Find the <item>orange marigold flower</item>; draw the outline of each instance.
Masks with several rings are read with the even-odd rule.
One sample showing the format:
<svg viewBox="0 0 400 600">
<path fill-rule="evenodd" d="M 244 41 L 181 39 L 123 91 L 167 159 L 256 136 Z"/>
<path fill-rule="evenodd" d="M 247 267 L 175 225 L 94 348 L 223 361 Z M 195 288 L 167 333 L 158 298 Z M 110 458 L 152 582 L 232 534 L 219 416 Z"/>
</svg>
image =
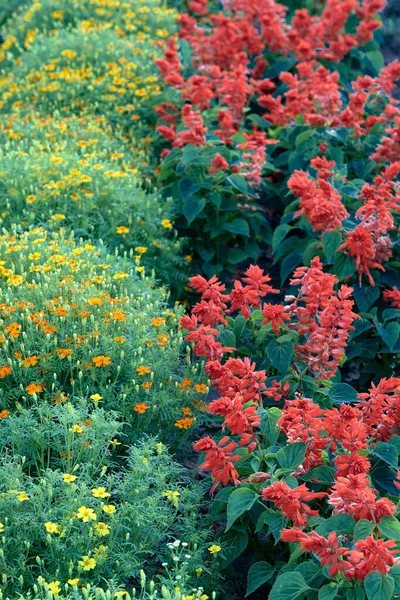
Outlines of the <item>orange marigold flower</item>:
<svg viewBox="0 0 400 600">
<path fill-rule="evenodd" d="M 182 429 L 189 429 L 192 425 L 195 419 L 191 417 L 186 417 L 176 421 L 174 425 L 179 428 Z"/>
<path fill-rule="evenodd" d="M 60 359 L 65 359 L 66 357 L 71 356 L 73 352 L 72 349 L 65 349 L 59 348 L 56 350 L 56 354 L 62 358 Z"/>
<path fill-rule="evenodd" d="M 207 386 L 204 384 L 196 384 L 195 387 L 196 391 L 203 394 L 207 393 Z"/>
<path fill-rule="evenodd" d="M 111 357 L 107 356 L 100 355 L 92 358 L 92 362 L 94 363 L 96 367 L 108 366 L 111 362 Z"/>
<path fill-rule="evenodd" d="M 0 413 L 0 419 L 5 419 L 10 413 L 10 411 L 6 410 L 2 410 Z"/>
<path fill-rule="evenodd" d="M 113 337 L 114 341 L 119 342 L 117 343 L 122 343 L 126 342 L 126 338 L 118 336 Z"/>
<path fill-rule="evenodd" d="M 12 367 L 7 365 L 5 366 L 0 367 L 0 377 L 1 379 L 6 377 L 6 376 L 11 374 L 12 370 Z"/>
<path fill-rule="evenodd" d="M 165 324 L 165 318 L 160 317 L 156 317 L 152 319 L 151 324 L 156 327 L 159 327 Z"/>
<path fill-rule="evenodd" d="M 26 391 L 27 391 L 29 395 L 33 395 L 34 393 L 38 393 L 42 391 L 45 386 L 45 383 L 40 384 L 32 383 L 26 387 Z"/>
<path fill-rule="evenodd" d="M 192 412 L 190 408 L 186 407 L 185 407 L 181 409 L 182 413 L 187 416 L 191 416 L 192 414 Z"/>
<path fill-rule="evenodd" d="M 143 365 L 142 365 L 138 367 L 137 366 L 136 370 L 139 375 L 144 375 L 150 373 L 151 373 L 151 368 L 147 367 Z"/>
<path fill-rule="evenodd" d="M 21 361 L 21 363 L 24 367 L 35 366 L 37 363 L 39 359 L 39 357 L 35 355 L 28 357 L 25 359 Z"/>
<path fill-rule="evenodd" d="M 133 410 L 138 413 L 141 414 L 145 413 L 150 407 L 151 406 L 147 404 L 142 402 L 143 403 L 136 403 Z"/>
<path fill-rule="evenodd" d="M 145 383 L 141 384 L 144 389 L 150 389 L 152 386 L 153 385 L 151 381 L 147 381 L 149 382 L 143 382 Z"/>
<path fill-rule="evenodd" d="M 182 381 L 178 386 L 179 389 L 184 389 L 184 388 L 192 386 L 193 384 L 192 380 L 186 378 L 182 380 Z"/>
</svg>

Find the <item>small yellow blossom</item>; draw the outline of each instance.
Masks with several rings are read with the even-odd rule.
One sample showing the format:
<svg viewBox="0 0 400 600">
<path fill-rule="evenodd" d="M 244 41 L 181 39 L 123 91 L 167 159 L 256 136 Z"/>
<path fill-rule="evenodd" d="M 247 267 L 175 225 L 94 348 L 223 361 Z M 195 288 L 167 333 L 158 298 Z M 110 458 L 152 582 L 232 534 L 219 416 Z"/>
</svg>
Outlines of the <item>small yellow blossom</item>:
<svg viewBox="0 0 400 600">
<path fill-rule="evenodd" d="M 68 579 L 67 582 L 69 585 L 75 586 L 79 583 L 80 579 L 78 578 L 72 578 L 74 579 Z"/>
<path fill-rule="evenodd" d="M 180 492 L 176 491 L 166 490 L 168 491 L 163 492 L 163 496 L 164 496 L 169 500 L 170 500 L 175 507 L 178 507 L 179 501 L 178 499 L 180 495 Z"/>
<path fill-rule="evenodd" d="M 51 522 L 46 522 L 44 525 L 47 532 L 50 533 L 60 533 L 60 528 L 58 524 Z"/>
<path fill-rule="evenodd" d="M 115 506 L 111 505 L 103 505 L 102 508 L 103 511 L 108 514 L 112 514 L 116 511 Z"/>
<path fill-rule="evenodd" d="M 98 522 L 95 526 L 96 533 L 100 536 L 104 536 L 109 535 L 110 531 L 110 529 L 108 525 L 106 523 L 102 522 Z"/>
<path fill-rule="evenodd" d="M 97 393 L 90 396 L 90 398 L 95 402 L 97 402 L 101 400 L 102 398 L 102 396 Z"/>
<path fill-rule="evenodd" d="M 28 500 L 30 499 L 24 491 L 19 493 L 18 492 L 17 499 L 21 502 Z"/>
<path fill-rule="evenodd" d="M 208 549 L 211 554 L 216 554 L 222 550 L 221 546 L 217 545 L 211 545 Z"/>
<path fill-rule="evenodd" d="M 58 581 L 49 582 L 48 584 L 48 588 L 54 596 L 60 593 L 61 589 L 60 585 L 60 581 L 56 580 Z"/>
<path fill-rule="evenodd" d="M 95 521 L 96 519 L 97 521 L 97 517 L 93 509 L 85 507 L 86 506 L 82 506 L 78 509 L 77 516 L 78 518 L 87 523 L 91 520 Z"/>
<path fill-rule="evenodd" d="M 98 498 L 104 498 L 109 497 L 112 495 L 103 487 L 99 487 L 91 490 L 92 492 L 93 497 Z"/>
<path fill-rule="evenodd" d="M 172 229 L 173 226 L 171 221 L 168 219 L 163 219 L 161 222 L 162 226 L 166 229 Z"/>
<path fill-rule="evenodd" d="M 82 557 L 82 560 L 78 561 L 78 565 L 85 571 L 89 571 L 95 568 L 96 566 L 96 560 L 86 555 Z"/>
<path fill-rule="evenodd" d="M 77 478 L 77 476 L 70 474 L 67 473 L 63 475 L 63 481 L 67 483 L 71 483 L 75 481 Z"/>
</svg>

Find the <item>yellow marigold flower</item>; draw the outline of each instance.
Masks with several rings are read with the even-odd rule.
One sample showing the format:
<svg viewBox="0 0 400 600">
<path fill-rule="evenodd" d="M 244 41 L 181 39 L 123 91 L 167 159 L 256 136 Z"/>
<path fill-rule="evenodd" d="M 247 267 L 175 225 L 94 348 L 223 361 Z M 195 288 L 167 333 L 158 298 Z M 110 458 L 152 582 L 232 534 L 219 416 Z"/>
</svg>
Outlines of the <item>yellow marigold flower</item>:
<svg viewBox="0 0 400 600">
<path fill-rule="evenodd" d="M 140 254 L 143 254 L 147 252 L 147 248 L 145 247 L 136 247 L 135 250 L 137 252 Z"/>
<path fill-rule="evenodd" d="M 74 51 L 67 49 L 61 52 L 62 56 L 66 57 L 67 58 L 72 59 L 76 57 L 77 55 L 78 54 Z"/>
<path fill-rule="evenodd" d="M 166 229 L 172 229 L 173 226 L 171 221 L 168 219 L 163 219 L 161 222 L 162 226 Z"/>
<path fill-rule="evenodd" d="M 113 277 L 113 279 L 118 280 L 128 277 L 128 274 L 124 272 L 117 272 Z"/>
<path fill-rule="evenodd" d="M 118 438 L 113 438 L 115 439 L 110 440 L 110 444 L 111 444 L 115 447 L 119 445 L 121 445 L 121 443 L 116 439 Z"/>
<path fill-rule="evenodd" d="M 101 487 L 97 488 L 91 489 L 93 497 L 98 498 L 103 498 L 110 497 L 111 495 L 104 487 Z"/>
<path fill-rule="evenodd" d="M 164 323 L 165 325 L 165 318 L 160 317 L 156 317 L 152 319 L 151 324 L 156 327 L 161 327 Z"/>
<path fill-rule="evenodd" d="M 83 431 L 82 427 L 78 424 L 76 424 L 69 428 L 69 432 L 78 433 L 82 433 Z"/>
<path fill-rule="evenodd" d="M 121 591 L 123 590 L 115 592 L 114 597 L 118 598 L 122 598 L 124 596 L 129 594 L 125 591 Z"/>
<path fill-rule="evenodd" d="M 221 551 L 221 546 L 217 545 L 211 545 L 208 549 L 211 554 L 215 554 Z"/>
<path fill-rule="evenodd" d="M 95 568 L 96 566 L 96 562 L 94 558 L 90 558 L 90 557 L 86 555 L 82 557 L 82 560 L 78 561 L 78 565 L 85 571 L 89 571 Z"/>
<path fill-rule="evenodd" d="M 118 226 L 116 229 L 116 233 L 121 234 L 121 235 L 124 234 L 129 233 L 130 229 L 128 227 L 124 226 Z"/>
<path fill-rule="evenodd" d="M 66 218 L 65 215 L 56 213 L 58 214 L 56 214 L 52 215 L 51 219 L 55 221 L 60 221 L 65 219 Z"/>
<path fill-rule="evenodd" d="M 101 400 L 102 398 L 102 396 L 96 393 L 96 394 L 91 395 L 90 398 L 95 402 L 97 402 Z"/>
<path fill-rule="evenodd" d="M 0 522 L 0 533 L 3 533 L 4 532 L 4 528 L 5 528 L 4 524 Z"/>
<path fill-rule="evenodd" d="M 111 362 L 111 357 L 107 356 L 99 355 L 101 356 L 94 357 L 93 356 L 92 361 L 95 365 L 95 366 L 99 368 L 104 366 L 108 366 Z"/>
<path fill-rule="evenodd" d="M 71 483 L 75 481 L 77 478 L 77 476 L 70 474 L 67 473 L 63 475 L 63 481 L 67 483 Z"/>
<path fill-rule="evenodd" d="M 180 495 L 180 492 L 176 491 L 166 490 L 168 491 L 163 492 L 163 496 L 164 496 L 169 500 L 170 500 L 175 507 L 178 507 L 179 501 L 178 499 Z"/>
<path fill-rule="evenodd" d="M 68 579 L 67 582 L 69 585 L 75 586 L 79 583 L 80 579 L 78 578 L 72 578 L 74 579 Z"/>
<path fill-rule="evenodd" d="M 52 163 L 59 164 L 65 161 L 64 160 L 62 157 L 56 156 L 54 156 L 50 158 L 50 162 Z"/>
<path fill-rule="evenodd" d="M 150 407 L 151 406 L 145 403 L 136 403 L 133 410 L 138 413 L 141 414 L 145 413 Z"/>
<path fill-rule="evenodd" d="M 138 374 L 142 376 L 146 374 L 151 373 L 151 368 L 147 367 L 143 365 L 142 365 L 138 367 L 137 366 L 136 370 Z"/>
<path fill-rule="evenodd" d="M 103 511 L 108 514 L 112 514 L 116 511 L 115 506 L 111 505 L 103 505 L 102 508 Z"/>
<path fill-rule="evenodd" d="M 44 523 L 45 528 L 48 533 L 60 533 L 60 528 L 58 524 L 51 522 L 48 522 Z"/>
<path fill-rule="evenodd" d="M 87 523 L 91 520 L 95 521 L 96 519 L 97 521 L 97 516 L 92 508 L 88 508 L 84 506 L 82 506 L 78 509 L 77 516 L 78 518 Z"/>
<path fill-rule="evenodd" d="M 192 425 L 195 419 L 190 417 L 186 417 L 176 421 L 174 424 L 175 426 L 181 429 L 189 429 Z"/>
<path fill-rule="evenodd" d="M 53 595 L 56 595 L 60 593 L 61 589 L 60 585 L 60 581 L 57 580 L 57 581 L 50 582 L 47 584 L 49 589 Z"/>
<path fill-rule="evenodd" d="M 24 491 L 23 492 L 19 492 L 17 496 L 16 496 L 19 501 L 22 502 L 30 499 Z"/>
<path fill-rule="evenodd" d="M 63 18 L 64 14 L 64 12 L 60 10 L 57 10 L 52 12 L 52 17 L 57 20 L 59 20 Z"/>
<path fill-rule="evenodd" d="M 191 255 L 186 255 L 184 258 L 184 259 L 187 263 L 191 263 L 193 259 Z"/>
<path fill-rule="evenodd" d="M 104 536 L 109 535 L 110 531 L 110 530 L 109 526 L 105 523 L 104 522 L 100 522 L 95 525 L 95 527 L 96 533 L 100 536 Z"/>
</svg>

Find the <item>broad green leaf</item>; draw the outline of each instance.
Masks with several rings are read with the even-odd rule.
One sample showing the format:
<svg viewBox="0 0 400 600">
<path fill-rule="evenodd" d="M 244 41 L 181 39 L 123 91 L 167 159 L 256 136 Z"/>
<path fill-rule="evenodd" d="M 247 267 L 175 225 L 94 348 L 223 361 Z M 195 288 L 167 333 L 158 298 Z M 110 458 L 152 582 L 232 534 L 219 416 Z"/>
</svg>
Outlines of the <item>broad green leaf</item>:
<svg viewBox="0 0 400 600">
<path fill-rule="evenodd" d="M 249 226 L 247 222 L 243 219 L 237 218 L 232 221 L 232 222 L 225 224 L 224 228 L 225 230 L 235 234 L 244 236 L 248 237 L 250 234 Z"/>
<path fill-rule="evenodd" d="M 281 449 L 277 454 L 277 459 L 281 467 L 285 469 L 289 469 L 293 470 L 297 468 L 304 460 L 306 452 L 307 446 L 301 442 L 297 442 L 292 444 L 288 444 L 286 447 Z"/>
<path fill-rule="evenodd" d="M 308 590 L 310 589 L 303 577 L 300 573 L 293 572 L 291 573 L 284 573 L 278 577 L 269 595 L 269 600 L 295 600 Z"/>
<path fill-rule="evenodd" d="M 337 248 L 341 245 L 342 241 L 342 237 L 341 232 L 337 230 L 332 230 L 334 231 L 329 231 L 324 234 L 322 238 L 322 246 L 326 257 L 329 262 L 333 262 L 336 254 Z"/>
<path fill-rule="evenodd" d="M 359 588 L 355 588 L 348 590 L 346 594 L 346 600 L 365 600 L 365 595 L 363 589 Z"/>
<path fill-rule="evenodd" d="M 263 520 L 269 527 L 274 537 L 276 543 L 278 543 L 280 536 L 281 531 L 285 528 L 287 523 L 287 519 L 280 513 L 271 510 L 267 510 Z"/>
<path fill-rule="evenodd" d="M 223 545 L 222 560 L 222 567 L 224 568 L 244 552 L 248 544 L 248 536 L 245 532 L 239 531 L 231 531 L 221 536 L 221 541 Z"/>
<path fill-rule="evenodd" d="M 207 201 L 203 198 L 200 198 L 196 196 L 191 196 L 185 199 L 183 209 L 183 213 L 189 224 L 191 224 L 202 211 Z"/>
<path fill-rule="evenodd" d="M 400 523 L 397 518 L 393 517 L 389 517 L 383 516 L 379 522 L 378 527 L 381 533 L 386 537 L 395 541 L 400 542 Z"/>
<path fill-rule="evenodd" d="M 354 541 L 358 541 L 364 539 L 372 533 L 375 527 L 375 526 L 372 522 L 365 519 L 361 519 L 361 520 L 357 522 L 354 528 Z"/>
<path fill-rule="evenodd" d="M 301 263 L 302 259 L 302 254 L 296 251 L 290 253 L 282 262 L 280 272 L 281 278 L 281 282 L 284 283 L 288 277 L 292 274 L 295 268 Z"/>
<path fill-rule="evenodd" d="M 391 321 L 385 325 L 385 327 L 380 324 L 376 324 L 376 328 L 379 334 L 384 341 L 391 351 L 394 347 L 399 338 L 400 330 L 400 325 L 395 321 Z"/>
<path fill-rule="evenodd" d="M 334 600 L 339 592 L 339 588 L 337 584 L 333 583 L 328 583 L 330 584 L 325 585 L 321 588 L 320 589 L 318 593 L 318 600 Z"/>
<path fill-rule="evenodd" d="M 246 596 L 253 592 L 257 589 L 262 585 L 271 579 L 275 571 L 273 567 L 269 563 L 264 561 L 260 561 L 252 565 L 249 570 L 247 580 L 247 591 Z"/>
<path fill-rule="evenodd" d="M 273 407 L 266 410 L 261 419 L 260 426 L 261 430 L 267 438 L 270 444 L 270 445 L 274 445 L 279 437 L 280 431 L 279 427 L 277 427 L 277 422 L 283 414 L 277 407 Z"/>
<path fill-rule="evenodd" d="M 380 296 L 380 290 L 378 286 L 363 286 L 355 285 L 353 288 L 353 295 L 357 305 L 360 311 L 364 312 L 368 312 L 369 309 Z"/>
<path fill-rule="evenodd" d="M 355 524 L 354 518 L 347 514 L 338 514 L 332 516 L 319 525 L 316 529 L 316 532 L 321 535 L 325 536 L 334 531 L 339 535 L 351 535 L 353 532 Z"/>
<path fill-rule="evenodd" d="M 349 277 L 356 272 L 356 268 L 355 263 L 353 258 L 344 254 L 341 252 L 336 253 L 334 261 L 334 273 L 336 274 L 340 281 Z"/>
<path fill-rule="evenodd" d="M 393 565 L 391 569 L 389 575 L 393 578 L 395 586 L 396 593 L 400 595 L 400 565 Z"/>
<path fill-rule="evenodd" d="M 290 226 L 285 224 L 283 225 L 279 225 L 275 230 L 273 235 L 272 246 L 274 253 L 277 248 L 282 240 L 286 237 L 287 233 L 292 229 L 294 229 Z"/>
<path fill-rule="evenodd" d="M 280 343 L 276 340 L 272 340 L 268 345 L 266 350 L 268 358 L 269 358 L 272 364 L 281 374 L 286 375 L 293 355 L 294 349 L 294 344 L 291 342 L 286 342 Z"/>
<path fill-rule="evenodd" d="M 245 196 L 251 196 L 252 192 L 245 178 L 242 176 L 238 174 L 233 174 L 228 177 L 227 176 L 227 181 L 230 183 Z"/>
<path fill-rule="evenodd" d="M 257 494 L 252 490 L 248 488 L 244 488 L 240 487 L 233 492 L 229 497 L 227 513 L 227 522 L 226 531 L 228 531 L 234 522 L 251 508 L 257 499 Z"/>
<path fill-rule="evenodd" d="M 383 442 L 377 442 L 374 447 L 372 453 L 391 466 L 397 468 L 398 464 L 398 452 L 396 446 L 389 443 Z"/>
<path fill-rule="evenodd" d="M 178 186 L 180 194 L 183 200 L 185 200 L 197 192 L 202 186 L 188 178 L 184 178 L 179 181 Z"/>
<path fill-rule="evenodd" d="M 364 581 L 364 585 L 365 591 L 367 595 L 368 600 L 391 600 L 393 596 L 392 595 L 394 591 L 394 580 L 389 576 L 383 576 L 381 572 L 377 571 L 369 573 L 366 577 Z"/>
<path fill-rule="evenodd" d="M 330 400 L 338 404 L 349 403 L 358 401 L 357 395 L 357 391 L 351 386 L 347 384 L 343 383 L 338 383 L 333 385 L 329 392 L 329 396 Z"/>
</svg>

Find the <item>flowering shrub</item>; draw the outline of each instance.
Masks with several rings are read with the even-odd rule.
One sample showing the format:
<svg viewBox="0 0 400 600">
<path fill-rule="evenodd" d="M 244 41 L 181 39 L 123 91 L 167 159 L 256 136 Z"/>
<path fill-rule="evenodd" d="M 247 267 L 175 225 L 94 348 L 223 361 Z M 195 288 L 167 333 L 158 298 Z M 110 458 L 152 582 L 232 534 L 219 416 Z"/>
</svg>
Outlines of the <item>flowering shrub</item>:
<svg viewBox="0 0 400 600">
<path fill-rule="evenodd" d="M 398 458 L 399 438 L 400 377 L 383 378 L 363 394 L 340 380 L 340 366 L 346 359 L 346 347 L 358 316 L 353 310 L 352 288 L 338 284 L 337 277 L 323 271 L 319 258 L 313 258 L 310 267 L 296 268 L 291 283 L 298 291 L 286 298 L 284 304 L 272 304 L 264 297 L 277 292 L 261 269 L 252 265 L 229 294 L 215 276 L 208 281 L 200 276 L 191 278 L 191 286 L 201 294 L 201 300 L 181 322 L 196 355 L 208 358 L 205 369 L 219 396 L 207 408 L 222 428 L 222 437 L 206 436 L 195 443 L 194 448 L 204 454 L 201 468 L 211 472 L 214 481 L 213 492 L 219 484 L 226 485 L 214 499 L 214 518 L 226 527 L 219 537 L 228 563 L 250 547 L 252 564 L 248 576 L 248 594 L 268 581 L 272 588 L 269 599 L 313 598 L 319 588 L 319 598 L 365 598 L 390 598 L 399 584 L 396 543 L 400 538 L 400 524 L 396 516 L 400 486 Z M 268 561 L 271 551 L 278 558 L 272 566 Z"/>
<path fill-rule="evenodd" d="M 337 168 L 333 186 L 317 183 L 318 197 L 311 193 L 307 211 L 301 210 L 314 230 L 324 232 L 336 231 L 342 223 L 350 239 L 359 237 L 360 202 L 367 203 L 363 185 L 379 186 L 375 178 L 385 177 L 381 162 L 397 160 L 396 139 L 398 108 L 392 94 L 400 70 L 398 61 L 385 66 L 372 33 L 380 26 L 375 13 L 385 5 L 384 1 L 331 1 L 317 15 L 301 7 L 292 14 L 282 3 L 265 1 L 256 4 L 236 0 L 229 2 L 191 2 L 187 13 L 180 15 L 179 45 L 172 38 L 163 59 L 156 61 L 170 89 L 157 111 L 160 117 L 159 132 L 170 145 L 164 150 L 159 179 L 167 194 L 173 193 L 177 200 L 177 224 L 184 232 L 194 237 L 196 254 L 209 277 L 248 259 L 257 260 L 262 244 L 271 242 L 270 222 L 273 226 L 287 208 L 280 227 L 274 231 L 273 248 L 276 260 L 284 260 L 280 273 L 285 280 L 293 268 L 317 252 L 316 239 L 307 244 L 310 225 L 304 227 L 306 234 L 298 235 L 298 223 L 292 224 L 297 204 L 287 204 L 287 177 L 307 168 L 311 159 L 335 161 Z M 372 268 L 386 259 L 391 246 L 385 232 L 366 250 Z M 351 272 L 353 255 L 359 272 L 365 272 L 367 256 L 360 260 L 350 251 L 350 260 L 343 253 L 338 256 L 340 275 Z M 340 244 L 329 243 L 332 257 Z M 199 232 L 204 234 L 200 249 L 197 243 Z M 330 179 L 327 170 L 318 179 Z M 373 217 L 370 208 L 366 218 L 371 222 Z M 388 201 L 387 210 L 396 209 Z"/>
<path fill-rule="evenodd" d="M 100 238 L 112 248 L 117 247 L 133 251 L 137 247 L 143 248 L 143 263 L 151 269 L 157 260 L 157 274 L 177 291 L 185 277 L 184 270 L 186 263 L 180 256 L 183 244 L 174 234 L 170 203 L 161 200 L 148 180 L 153 160 L 150 144 L 154 121 L 154 109 L 161 93 L 154 60 L 161 52 L 162 41 L 174 31 L 174 14 L 157 0 L 149 4 L 109 2 L 99 6 L 93 2 L 49 1 L 24 5 L 6 25 L 0 59 L 3 72 L 0 78 L 1 107 L 4 114 L 0 131 L 4 151 L 0 156 L 0 211 L 5 227 L 17 222 L 23 225 L 40 224 L 53 218 L 64 218 L 64 224 L 83 236 Z"/>
<path fill-rule="evenodd" d="M 196 366 L 179 362 L 181 339 L 176 326 L 181 312 L 170 310 L 165 304 L 167 296 L 163 290 L 155 288 L 153 278 L 145 276 L 143 266 L 113 256 L 89 243 L 77 242 L 60 232 L 47 235 L 44 229 L 36 228 L 22 234 L 7 234 L 0 237 L 1 254 L 7 259 L 2 261 L 0 286 L 3 290 L 0 375 L 2 392 L 2 410 L 12 412 L 42 403 L 52 406 L 83 397 L 91 404 L 106 410 L 117 411 L 130 426 L 125 433 L 128 440 L 134 440 L 139 431 L 164 432 L 170 443 L 180 440 L 201 413 L 202 401 L 207 387 Z"/>
<path fill-rule="evenodd" d="M 2 591 L 3 595 L 27 592 L 37 581 L 46 582 L 52 592 L 51 582 L 57 581 L 60 589 L 71 589 L 89 584 L 93 586 L 102 585 L 104 579 L 116 592 L 129 577 L 136 577 L 144 560 L 149 560 L 149 570 L 159 564 L 168 551 L 164 546 L 165 539 L 174 539 L 178 531 L 185 536 L 193 550 L 187 561 L 188 572 L 184 584 L 196 581 L 195 567 L 206 573 L 207 567 L 202 561 L 205 540 L 198 528 L 200 520 L 196 515 L 200 505 L 202 489 L 192 485 L 184 470 L 173 462 L 162 443 L 149 439 L 130 448 L 125 466 L 117 469 L 111 455 L 105 459 L 102 467 L 93 469 L 85 454 L 81 455 L 81 463 L 73 467 L 65 461 L 68 470 L 43 469 L 40 478 L 31 478 L 24 472 L 26 466 L 16 454 L 12 462 L 2 453 L 0 506 L 2 517 L 1 529 Z M 102 437 L 97 408 L 92 411 L 94 438 L 99 443 Z M 169 576 L 162 566 L 161 571 L 165 577 Z M 68 451 L 68 443 L 63 448 Z M 152 494 L 147 493 L 151 486 Z"/>
</svg>

